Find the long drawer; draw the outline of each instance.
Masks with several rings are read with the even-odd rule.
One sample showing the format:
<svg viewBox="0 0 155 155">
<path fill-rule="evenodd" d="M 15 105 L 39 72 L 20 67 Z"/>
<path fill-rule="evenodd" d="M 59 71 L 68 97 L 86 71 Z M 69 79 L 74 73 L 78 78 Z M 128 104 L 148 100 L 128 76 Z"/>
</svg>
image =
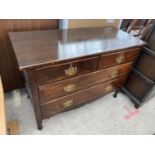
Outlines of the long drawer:
<svg viewBox="0 0 155 155">
<path fill-rule="evenodd" d="M 63 64 L 49 66 L 36 69 L 37 77 L 37 78 L 39 85 L 43 85 L 50 82 L 53 82 L 69 78 L 83 74 L 92 72 L 96 70 L 97 68 L 99 56 L 95 56 L 97 57 L 92 57 L 87 59 L 83 59 L 66 63 L 61 63 Z"/>
<path fill-rule="evenodd" d="M 101 55 L 101 56 L 99 64 L 99 69 L 101 69 L 117 65 L 125 63 L 132 61 L 134 61 L 138 54 L 139 54 L 140 50 L 139 48 L 134 48 L 136 49 L 124 50 L 110 54 L 105 54 Z"/>
<path fill-rule="evenodd" d="M 56 99 L 50 102 L 48 102 L 39 106 L 41 106 L 41 109 L 43 118 L 47 118 L 59 112 L 60 112 L 64 111 L 69 110 L 77 106 L 79 106 L 85 103 L 90 102 L 104 95 L 105 94 L 110 92 L 121 86 L 124 82 L 125 80 L 125 76 L 120 77 L 112 81 L 106 83 L 102 83 L 92 87 L 77 92 L 66 96 L 58 99 Z"/>
<path fill-rule="evenodd" d="M 76 77 L 58 82 L 52 83 L 42 86 L 39 87 L 39 89 L 40 101 L 43 103 L 49 101 L 53 99 L 64 96 L 73 92 L 79 91 L 80 90 L 94 85 L 100 83 L 108 81 L 121 76 L 127 74 L 131 67 L 132 63 L 129 63 L 125 64 L 101 70 L 88 74 L 78 77 Z"/>
</svg>

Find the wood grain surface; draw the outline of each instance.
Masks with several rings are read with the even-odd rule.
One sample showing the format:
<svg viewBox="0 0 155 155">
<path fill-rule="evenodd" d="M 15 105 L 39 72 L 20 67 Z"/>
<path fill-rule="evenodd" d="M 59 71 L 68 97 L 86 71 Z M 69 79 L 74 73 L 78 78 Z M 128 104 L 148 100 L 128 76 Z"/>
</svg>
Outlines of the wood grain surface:
<svg viewBox="0 0 155 155">
<path fill-rule="evenodd" d="M 56 62 L 70 59 L 77 58 L 84 56 L 88 56 L 101 53 L 112 52 L 117 50 L 131 48 L 139 46 L 142 46 L 146 43 L 120 30 L 113 28 L 106 28 L 103 27 L 99 28 L 83 28 L 63 30 L 58 30 L 36 31 L 24 32 L 8 33 L 13 46 L 18 62 L 20 70 L 27 68 L 45 64 L 48 64 Z"/>
</svg>

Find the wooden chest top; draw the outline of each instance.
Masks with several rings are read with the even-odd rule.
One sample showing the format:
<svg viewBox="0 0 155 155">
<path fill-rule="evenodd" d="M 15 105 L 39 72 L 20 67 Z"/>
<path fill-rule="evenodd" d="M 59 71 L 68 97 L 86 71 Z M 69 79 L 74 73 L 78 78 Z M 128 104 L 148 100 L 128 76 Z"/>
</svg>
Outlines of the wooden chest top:
<svg viewBox="0 0 155 155">
<path fill-rule="evenodd" d="M 14 32 L 10 32 L 9 35 L 14 50 L 16 55 L 19 66 L 21 70 L 37 66 L 56 62 L 66 60 L 87 56 L 99 54 L 99 53 L 112 52 L 116 50 L 129 48 L 141 46 L 145 45 L 146 43 L 120 30 L 110 27 L 102 27 L 98 28 L 83 28 L 63 30 L 50 30 L 36 31 Z"/>
</svg>

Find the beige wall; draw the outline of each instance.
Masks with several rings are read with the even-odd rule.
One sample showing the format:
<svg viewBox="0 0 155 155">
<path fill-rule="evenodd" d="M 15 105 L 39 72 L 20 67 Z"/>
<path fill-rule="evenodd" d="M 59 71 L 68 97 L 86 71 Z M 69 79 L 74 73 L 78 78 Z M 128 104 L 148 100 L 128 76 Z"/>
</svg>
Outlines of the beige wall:
<svg viewBox="0 0 155 155">
<path fill-rule="evenodd" d="M 117 28 L 120 20 L 119 19 L 115 19 L 114 22 L 110 23 L 112 22 L 107 22 L 107 19 L 69 19 L 68 22 L 68 28 L 72 28 L 87 27 L 94 27 L 109 26 L 113 26 Z"/>
</svg>

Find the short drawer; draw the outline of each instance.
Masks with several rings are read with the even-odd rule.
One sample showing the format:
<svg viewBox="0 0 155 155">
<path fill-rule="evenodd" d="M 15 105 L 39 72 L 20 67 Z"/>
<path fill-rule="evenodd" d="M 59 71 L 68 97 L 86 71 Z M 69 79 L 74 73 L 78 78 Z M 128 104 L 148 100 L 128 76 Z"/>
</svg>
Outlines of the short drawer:
<svg viewBox="0 0 155 155">
<path fill-rule="evenodd" d="M 111 54 L 107 54 L 101 55 L 100 61 L 99 64 L 99 69 L 106 68 L 108 67 L 117 65 L 132 61 L 136 60 L 135 59 L 138 55 L 140 51 L 140 49 L 138 48 L 134 48 L 136 49 L 125 50 L 119 51 L 121 52 L 116 52 Z"/>
<path fill-rule="evenodd" d="M 69 94 L 80 90 L 97 84 L 100 83 L 112 80 L 113 79 L 117 78 L 123 75 L 126 75 L 131 68 L 132 64 L 133 63 L 129 63 L 121 65 L 101 70 L 88 74 L 86 74 L 82 76 L 76 77 L 58 82 L 56 82 L 44 85 L 45 86 L 40 86 L 39 89 L 40 101 L 43 103 Z"/>
<path fill-rule="evenodd" d="M 85 103 L 90 102 L 104 95 L 105 94 L 110 92 L 121 86 L 124 82 L 125 81 L 125 77 L 121 77 L 121 78 L 116 79 L 112 81 L 106 83 L 102 83 L 84 90 L 80 91 L 77 92 L 70 95 L 68 95 L 62 98 L 57 99 L 47 103 L 41 105 L 41 109 L 43 118 L 47 118 L 57 113 L 68 110 L 72 109 Z"/>
<path fill-rule="evenodd" d="M 91 72 L 96 71 L 98 63 L 99 56 L 90 58 L 86 59 L 83 59 L 78 61 L 74 61 L 58 65 L 56 65 L 45 67 L 40 68 L 36 70 L 37 74 L 37 77 L 39 85 L 42 85 L 47 83 L 50 82 L 58 81 L 64 79 L 72 77 L 83 74 Z"/>
</svg>

